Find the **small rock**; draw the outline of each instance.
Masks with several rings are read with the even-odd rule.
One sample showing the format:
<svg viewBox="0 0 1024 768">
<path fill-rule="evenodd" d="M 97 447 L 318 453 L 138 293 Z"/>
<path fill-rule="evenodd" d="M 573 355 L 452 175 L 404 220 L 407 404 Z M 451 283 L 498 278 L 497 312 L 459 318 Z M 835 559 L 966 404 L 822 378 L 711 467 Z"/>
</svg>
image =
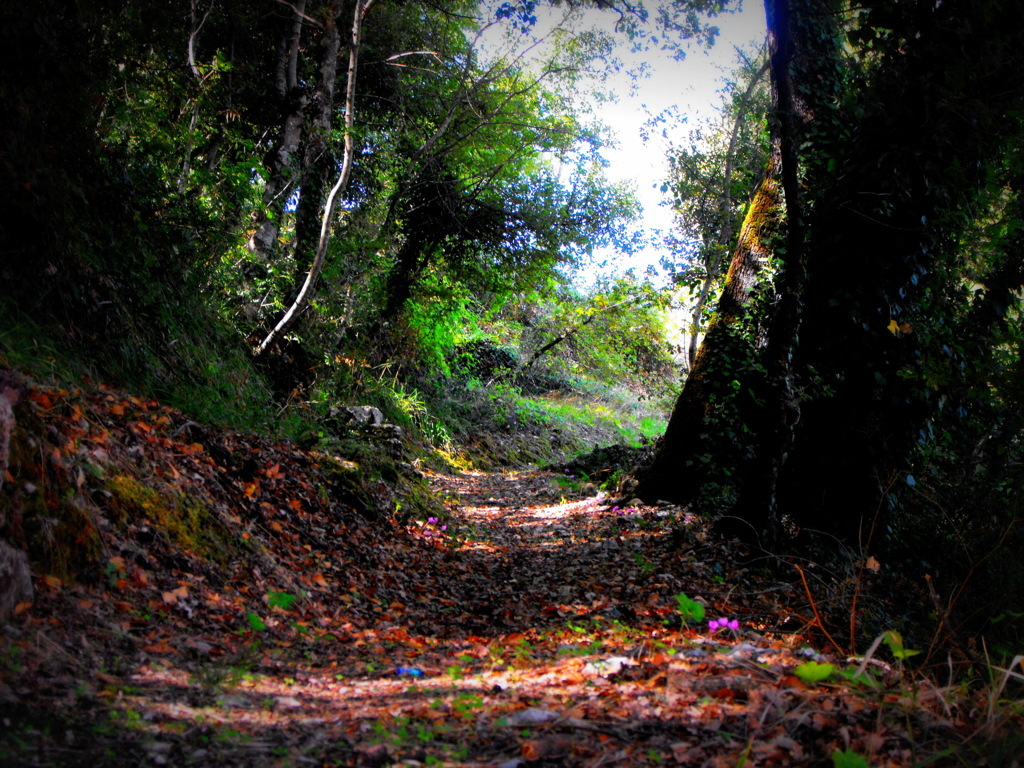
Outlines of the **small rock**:
<svg viewBox="0 0 1024 768">
<path fill-rule="evenodd" d="M 589 662 L 583 667 L 582 674 L 587 675 L 599 675 L 605 677 L 610 677 L 618 674 L 624 666 L 631 666 L 636 665 L 636 661 L 630 658 L 621 656 L 614 656 L 606 659 Z"/>
<path fill-rule="evenodd" d="M 514 727 L 518 727 L 543 724 L 559 719 L 560 715 L 556 712 L 535 707 L 531 707 L 515 713 L 507 718 L 507 725 Z"/>
<path fill-rule="evenodd" d="M 348 406 L 340 407 L 332 406 L 329 410 L 329 417 L 337 420 L 342 423 L 349 423 L 366 426 L 378 426 L 384 423 L 383 413 L 375 406 L 363 406 Z"/>
<path fill-rule="evenodd" d="M 217 704 L 224 709 L 251 709 L 253 706 L 252 700 L 245 696 L 229 694 L 224 694 L 216 698 Z"/>
<path fill-rule="evenodd" d="M 29 563 L 26 553 L 0 541 L 0 621 L 6 620 L 13 612 L 18 603 L 29 602 L 33 600 L 33 589 Z"/>
<path fill-rule="evenodd" d="M 771 652 L 770 649 L 759 647 L 752 643 L 744 641 L 734 646 L 728 653 L 729 656 L 734 656 L 747 655 L 756 657 Z"/>
</svg>

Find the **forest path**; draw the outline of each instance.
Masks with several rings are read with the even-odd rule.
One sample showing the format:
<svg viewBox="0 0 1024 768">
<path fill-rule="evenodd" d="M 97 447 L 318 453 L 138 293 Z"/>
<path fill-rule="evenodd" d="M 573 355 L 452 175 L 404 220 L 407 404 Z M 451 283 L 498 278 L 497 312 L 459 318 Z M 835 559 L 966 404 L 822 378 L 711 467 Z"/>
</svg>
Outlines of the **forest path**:
<svg viewBox="0 0 1024 768">
<path fill-rule="evenodd" d="M 670 567 L 669 561 L 693 546 L 683 546 L 674 554 L 661 545 L 671 529 L 678 544 L 686 534 L 686 517 L 679 512 L 652 508 L 614 506 L 601 495 L 580 495 L 581 483 L 573 477 L 542 472 L 507 472 L 433 476 L 432 485 L 438 493 L 455 506 L 453 533 L 461 541 L 456 550 L 469 571 L 483 575 L 483 585 L 470 578 L 462 580 L 464 605 L 473 606 L 469 617 L 487 617 L 493 631 L 495 624 L 510 630 L 522 630 L 562 618 L 570 619 L 599 613 L 606 619 L 636 618 L 637 612 L 661 616 L 674 611 L 674 599 L 684 578 L 700 578 L 700 572 L 717 566 Z M 691 552 L 690 564 L 698 562 Z"/>
<path fill-rule="evenodd" d="M 109 395 L 83 409 L 54 410 L 53 422 L 76 439 L 73 456 L 92 456 L 101 437 L 106 462 L 134 461 L 145 444 L 149 465 L 241 526 L 241 538 L 254 542 L 251 558 L 220 566 L 154 532 L 149 517 L 125 524 L 96 509 L 108 563 L 98 581 L 70 586 L 51 576 L 37 578 L 38 599 L 0 634 L 0 766 L 350 766 L 372 768 L 391 765 L 520 766 L 685 765 L 717 767 L 825 765 L 836 752 L 862 755 L 873 766 L 912 766 L 916 743 L 947 745 L 956 733 L 936 697 L 885 669 L 871 675 L 869 688 L 836 677 L 820 683 L 793 674 L 809 661 L 846 667 L 845 661 L 800 648 L 805 638 L 777 630 L 799 603 L 792 587 L 738 564 L 735 546 L 709 535 L 704 521 L 672 507 L 615 506 L 564 474 L 521 472 L 432 475 L 430 485 L 446 501 L 447 515 L 399 524 L 314 507 L 323 500 L 315 476 L 323 455 L 248 437 L 220 436 L 221 456 L 248 455 L 246 475 L 207 459 L 208 453 L 173 438 L 175 416 L 150 403 L 116 402 Z M 736 629 L 712 630 L 707 620 L 722 617 L 737 621 Z M 87 421 L 105 408 L 102 430 Z"/>
</svg>

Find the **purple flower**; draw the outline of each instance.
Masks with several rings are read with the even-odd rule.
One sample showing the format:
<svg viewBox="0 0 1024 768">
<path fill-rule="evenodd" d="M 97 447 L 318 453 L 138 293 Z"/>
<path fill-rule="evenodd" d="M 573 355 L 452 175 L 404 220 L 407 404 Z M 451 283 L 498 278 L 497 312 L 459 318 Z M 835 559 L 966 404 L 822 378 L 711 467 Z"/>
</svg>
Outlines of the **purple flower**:
<svg viewBox="0 0 1024 768">
<path fill-rule="evenodd" d="M 709 622 L 709 629 L 712 633 L 720 629 L 728 629 L 734 632 L 739 631 L 739 622 L 735 619 L 730 620 L 725 617 L 720 618 Z"/>
<path fill-rule="evenodd" d="M 429 524 L 435 524 L 439 521 L 437 517 L 428 517 L 427 522 Z"/>
</svg>

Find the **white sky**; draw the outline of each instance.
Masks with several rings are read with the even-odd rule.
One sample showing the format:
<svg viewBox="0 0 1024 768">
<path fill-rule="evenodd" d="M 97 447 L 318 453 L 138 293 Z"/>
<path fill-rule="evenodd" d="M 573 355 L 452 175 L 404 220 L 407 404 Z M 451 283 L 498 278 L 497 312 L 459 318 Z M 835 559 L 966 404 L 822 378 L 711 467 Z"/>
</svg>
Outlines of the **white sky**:
<svg viewBox="0 0 1024 768">
<path fill-rule="evenodd" d="M 684 61 L 675 61 L 670 54 L 653 48 L 633 54 L 624 34 L 613 35 L 623 43 L 614 53 L 624 66 L 597 88 L 617 94 L 617 101 L 601 103 L 595 111 L 616 136 L 617 147 L 604 149 L 601 154 L 610 164 L 605 174 L 614 182 L 625 182 L 633 187 L 644 211 L 640 226 L 651 245 L 639 253 L 626 254 L 608 250 L 595 253 L 595 265 L 587 273 L 619 274 L 631 268 L 641 273 L 658 264 L 665 252 L 659 240 L 672 229 L 673 217 L 659 189 L 668 175 L 667 151 L 673 140 L 679 145 L 690 129 L 704 117 L 711 117 L 721 100 L 718 91 L 723 85 L 723 78 L 736 67 L 736 48 L 757 49 L 765 38 L 765 14 L 761 0 L 744 0 L 742 13 L 725 13 L 712 21 L 722 32 L 710 50 L 691 42 Z M 576 30 L 593 29 L 611 32 L 618 17 L 613 11 L 588 10 L 572 25 Z M 539 20 L 531 34 L 544 37 L 562 19 L 567 9 L 542 6 L 536 9 Z M 503 36 L 504 25 L 497 26 L 481 40 L 485 50 L 508 54 L 509 39 Z M 642 137 L 647 121 L 673 107 L 687 120 L 677 117 L 661 124 L 646 144 Z M 594 101 L 592 92 L 581 86 L 579 96 L 582 106 Z M 490 18 L 503 0 L 482 0 Z M 637 80 L 632 73 L 645 63 L 648 75 Z M 520 46 L 530 38 L 512 35 Z M 548 46 L 541 44 L 535 51 L 541 57 Z"/>
<path fill-rule="evenodd" d="M 764 41 L 765 29 L 764 7 L 758 0 L 746 0 L 742 13 L 721 15 L 714 22 L 722 32 L 710 52 L 693 44 L 684 61 L 678 62 L 657 51 L 642 52 L 631 59 L 627 50 L 620 54 L 627 63 L 643 60 L 649 62 L 651 75 L 638 82 L 635 95 L 630 95 L 631 83 L 627 73 L 620 73 L 619 101 L 602 109 L 602 115 L 618 136 L 619 148 L 604 153 L 611 164 L 606 173 L 614 181 L 632 181 L 644 210 L 643 225 L 649 236 L 657 242 L 659 232 L 666 233 L 672 228 L 672 211 L 663 204 L 664 198 L 659 188 L 666 179 L 668 170 L 666 155 L 670 138 L 681 139 L 702 116 L 710 116 L 719 103 L 723 77 L 735 67 L 736 47 L 747 48 L 759 46 Z M 610 259 L 609 268 L 617 273 L 633 267 L 640 274 L 650 265 L 657 265 L 664 251 L 655 245 L 635 255 L 604 253 L 597 255 L 601 259 Z M 662 138 L 660 127 L 646 144 L 641 137 L 643 125 L 651 116 L 675 106 L 690 122 L 670 121 L 663 125 L 669 132 L 669 139 Z"/>
</svg>

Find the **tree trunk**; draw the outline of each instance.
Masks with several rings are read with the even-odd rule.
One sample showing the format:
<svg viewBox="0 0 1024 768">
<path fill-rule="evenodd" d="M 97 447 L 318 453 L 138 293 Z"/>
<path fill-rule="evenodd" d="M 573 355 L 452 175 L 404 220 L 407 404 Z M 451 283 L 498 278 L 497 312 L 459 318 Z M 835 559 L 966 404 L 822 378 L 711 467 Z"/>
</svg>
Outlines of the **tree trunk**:
<svg viewBox="0 0 1024 768">
<path fill-rule="evenodd" d="M 256 228 L 248 243 L 250 250 L 267 263 L 273 258 L 285 206 L 299 174 L 297 155 L 302 139 L 308 98 L 298 82 L 298 63 L 302 34 L 302 20 L 307 0 L 296 0 L 294 5 L 295 13 L 290 27 L 283 32 L 278 48 L 278 58 L 275 76 L 275 94 L 281 106 L 281 122 L 274 148 L 265 159 L 266 182 L 262 198 L 262 206 L 255 216 Z"/>
<path fill-rule="evenodd" d="M 300 195 L 295 216 L 294 260 L 297 290 L 314 260 L 319 237 L 320 219 L 329 182 L 336 165 L 330 137 L 335 108 L 334 100 L 338 71 L 338 61 L 341 39 L 338 23 L 342 8 L 342 0 L 330 0 L 325 10 L 324 26 L 316 83 L 307 111 L 309 121 L 302 162 L 302 173 L 300 181 Z"/>
<path fill-rule="evenodd" d="M 871 516 L 885 506 L 887 489 L 908 471 L 921 433 L 944 399 L 933 389 L 924 346 L 925 332 L 902 331 L 908 320 L 929 324 L 932 339 L 948 332 L 951 314 L 941 306 L 949 291 L 950 273 L 964 256 L 964 234 L 977 218 L 976 204 L 1018 136 L 1024 92 L 1018 73 L 1024 68 L 1024 31 L 1015 21 L 1016 3 L 1003 0 L 968 5 L 867 3 L 860 18 L 878 24 L 857 31 L 867 47 L 863 72 L 845 70 L 839 54 L 842 37 L 832 28 L 840 17 L 832 0 L 777 0 L 768 4 L 777 50 L 784 53 L 780 32 L 791 36 L 792 52 L 773 63 L 777 83 L 777 169 L 788 197 L 784 262 L 776 281 L 776 299 L 764 353 L 735 377 L 737 392 L 758 381 L 757 366 L 767 371 L 760 410 L 751 421 L 757 429 L 756 458 L 725 456 L 734 478 L 742 472 L 743 504 L 738 509 L 755 532 L 777 527 L 780 512 L 801 528 L 818 528 L 847 541 L 882 525 Z M 721 399 L 731 397 L 720 371 L 737 371 L 737 346 L 728 344 L 729 300 L 720 319 L 709 331 L 653 464 L 640 483 L 644 497 L 689 501 L 707 474 L 707 453 L 686 444 L 725 429 L 736 435 L 746 424 L 722 418 Z M 781 92 L 788 75 L 790 95 Z M 803 399 L 797 410 L 796 383 Z"/>
<path fill-rule="evenodd" d="M 1019 73 L 1024 65 L 1024 33 L 1014 19 L 1020 5 L 1006 0 L 970 4 L 926 4 L 893 16 L 891 4 L 867 3 L 868 10 L 877 9 L 899 44 L 876 50 L 870 80 L 863 85 L 854 109 L 823 127 L 834 168 L 820 167 L 807 181 L 815 203 L 807 211 L 807 278 L 796 362 L 811 396 L 803 405 L 799 428 L 778 482 L 778 504 L 798 525 L 854 541 L 870 528 L 885 529 L 873 516 L 887 507 L 886 490 L 909 473 L 920 435 L 942 399 L 927 381 L 924 332 L 892 332 L 908 321 L 928 325 L 927 334 L 942 336 L 948 317 L 940 299 L 962 246 L 963 233 L 975 218 L 979 192 L 992 182 L 991 169 L 1002 162 L 1020 126 L 1017 116 L 1024 96 Z"/>
<path fill-rule="evenodd" d="M 734 117 L 730 138 L 726 153 L 722 182 L 722 192 L 718 202 L 717 220 L 718 229 L 714 244 L 714 259 L 707 264 L 707 273 L 691 315 L 691 329 L 687 352 L 687 371 L 692 370 L 699 345 L 698 340 L 704 310 L 714 285 L 718 280 L 725 255 L 732 244 L 735 231 L 735 219 L 733 211 L 732 178 L 735 167 L 737 144 L 742 126 L 747 117 L 747 112 L 757 86 L 768 69 L 770 61 L 766 59 L 764 63 L 751 79 L 740 100 L 740 104 Z"/>
<path fill-rule="evenodd" d="M 794 14 L 807 13 L 806 3 L 799 0 L 766 0 L 769 56 L 774 106 L 771 121 L 773 152 L 779 157 L 785 202 L 786 245 L 775 282 L 775 306 L 769 323 L 764 357 L 767 376 L 764 418 L 758 424 L 756 460 L 742 490 L 735 514 L 747 524 L 739 529 L 757 535 L 765 545 L 776 539 L 779 523 L 776 491 L 781 466 L 792 443 L 800 412 L 794 384 L 793 356 L 799 333 L 803 293 L 806 281 L 804 245 L 805 234 L 802 192 L 800 186 L 800 160 L 797 149 L 801 130 L 810 118 L 806 102 L 798 98 L 794 81 L 803 71 L 794 72 L 794 56 L 798 47 L 806 55 L 809 47 L 806 40 L 797 40 L 794 33 L 800 29 L 805 35 L 809 29 L 808 18 L 794 18 Z"/>
<path fill-rule="evenodd" d="M 350 40 L 344 107 L 345 118 L 344 151 L 341 170 L 334 185 L 327 196 L 322 215 L 318 243 L 314 257 L 304 281 L 290 307 L 281 319 L 254 351 L 256 358 L 264 355 L 276 341 L 290 330 L 310 301 L 324 267 L 333 229 L 333 219 L 340 196 L 347 186 L 351 173 L 354 160 L 354 115 L 357 71 L 364 21 L 375 0 L 356 0 Z"/>
<path fill-rule="evenodd" d="M 386 300 L 380 315 L 380 325 L 394 322 L 399 318 L 412 294 L 414 285 L 426 266 L 429 255 L 438 245 L 436 239 L 419 231 L 414 231 L 407 236 L 398 252 L 395 263 L 388 275 L 385 292 Z"/>
</svg>

